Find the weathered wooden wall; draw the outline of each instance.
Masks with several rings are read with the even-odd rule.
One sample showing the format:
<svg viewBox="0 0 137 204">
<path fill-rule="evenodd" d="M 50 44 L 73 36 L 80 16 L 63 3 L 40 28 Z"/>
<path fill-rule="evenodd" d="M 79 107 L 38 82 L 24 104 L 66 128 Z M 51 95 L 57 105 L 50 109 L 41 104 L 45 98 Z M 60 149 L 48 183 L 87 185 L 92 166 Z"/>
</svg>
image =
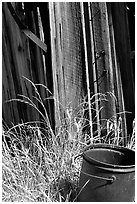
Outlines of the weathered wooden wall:
<svg viewBox="0 0 137 204">
<path fill-rule="evenodd" d="M 117 97 L 117 101 L 108 94 L 108 103 L 96 102 L 96 110 L 103 106 L 104 108 L 98 117 L 97 122 L 101 119 L 108 119 L 112 117 L 116 117 L 117 113 L 127 111 L 132 111 L 131 117 L 122 113 L 124 135 L 127 135 L 126 130 L 127 125 L 131 127 L 132 121 L 134 117 L 134 88 L 130 55 L 130 47 L 127 18 L 125 3 L 85 2 L 59 2 L 39 2 L 25 2 L 23 8 L 21 3 L 12 3 L 20 18 L 29 28 L 36 35 L 47 45 L 47 53 L 43 52 L 36 44 L 28 39 L 21 31 L 15 22 L 8 9 L 6 3 L 3 3 L 3 9 L 2 13 L 3 17 L 2 32 L 3 70 L 2 75 L 3 91 L 3 119 L 10 126 L 12 122 L 16 124 L 22 121 L 27 121 L 40 120 L 40 115 L 34 110 L 28 106 L 18 103 L 5 103 L 5 101 L 13 98 L 17 98 L 19 94 L 24 94 L 37 103 L 32 96 L 36 94 L 30 83 L 24 80 L 22 76 L 27 77 L 35 83 L 40 83 L 46 85 L 54 95 L 55 100 L 43 100 L 47 110 L 52 126 L 59 125 L 59 121 L 64 118 L 66 109 L 74 109 L 78 106 L 85 95 L 89 92 L 89 97 L 97 93 L 105 93 L 110 92 Z M 39 91 L 43 99 L 51 95 L 43 88 L 39 86 Z M 39 109 L 43 111 L 42 107 L 38 104 Z"/>
<path fill-rule="evenodd" d="M 29 82 L 24 79 L 23 76 L 28 78 L 33 82 L 38 84 L 38 83 L 46 85 L 49 87 L 49 82 L 47 78 L 51 72 L 50 62 L 47 61 L 46 54 L 34 43 L 29 40 L 21 31 L 12 16 L 7 7 L 7 3 L 2 3 L 2 36 L 3 70 L 2 74 L 3 94 L 3 121 L 10 127 L 12 123 L 15 124 L 22 122 L 33 121 L 40 121 L 40 116 L 36 110 L 28 105 L 23 103 L 15 102 L 6 103 L 7 100 L 14 99 L 18 98 L 18 93 L 29 97 L 38 107 L 41 112 L 43 111 L 42 107 L 38 103 L 33 96 L 36 96 L 36 92 Z M 25 5 L 28 10 L 25 10 L 25 18 L 26 19 L 20 19 L 25 21 L 33 33 L 39 37 L 40 33 L 38 21 L 38 14 L 36 8 L 32 10 L 32 3 L 30 7 Z M 49 114 L 50 119 L 54 117 L 52 105 L 47 102 L 43 100 Z M 39 86 L 38 90 L 41 95 L 43 99 L 50 95 L 48 93 L 44 88 Z M 15 9 L 19 13 L 21 18 L 21 10 L 20 12 L 19 7 L 21 3 L 12 3 Z M 52 92 L 52 86 L 50 83 L 50 89 Z M 50 50 L 50 47 L 47 48 Z M 52 78 L 49 79 L 52 81 Z M 51 59 L 47 60 L 50 61 Z"/>
<path fill-rule="evenodd" d="M 100 115 L 100 119 L 114 118 L 118 118 L 120 115 L 122 119 L 123 139 L 125 136 L 125 143 L 127 134 L 131 133 L 132 129 L 132 122 L 134 118 L 134 85 L 133 72 L 130 55 L 131 51 L 130 44 L 130 40 L 126 4 L 124 3 L 103 3 L 95 2 L 93 3 L 83 3 L 84 8 L 85 24 L 87 47 L 87 53 L 88 63 L 90 82 L 90 90 L 95 93 L 106 93 L 110 92 L 116 96 L 117 100 L 116 100 L 108 94 L 108 102 L 103 103 L 102 100 L 98 105 L 97 103 L 97 108 L 101 106 L 104 107 Z"/>
</svg>

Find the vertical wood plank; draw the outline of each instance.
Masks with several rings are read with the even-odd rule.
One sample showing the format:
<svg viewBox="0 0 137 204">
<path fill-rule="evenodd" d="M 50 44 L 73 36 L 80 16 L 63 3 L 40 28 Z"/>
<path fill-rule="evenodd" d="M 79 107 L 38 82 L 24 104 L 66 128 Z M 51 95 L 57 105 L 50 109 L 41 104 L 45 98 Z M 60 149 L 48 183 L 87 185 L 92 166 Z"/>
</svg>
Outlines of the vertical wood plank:
<svg viewBox="0 0 137 204">
<path fill-rule="evenodd" d="M 112 64 L 111 48 L 109 31 L 108 18 L 106 3 L 103 2 L 99 3 L 95 2 L 97 3 L 91 3 L 92 13 L 92 17 L 93 23 L 95 47 L 96 59 L 95 59 L 97 66 L 97 73 L 98 89 L 99 93 L 107 94 L 108 103 L 102 101 L 100 102 L 100 106 L 104 108 L 103 109 L 101 113 L 101 118 L 108 119 L 116 116 L 115 99 L 108 94 L 106 93 L 108 92 L 112 92 L 110 93 L 114 94 L 114 90 L 113 71 L 114 68 Z"/>
<path fill-rule="evenodd" d="M 56 105 L 57 109 L 59 109 L 59 113 L 64 117 L 64 114 L 67 108 L 71 108 L 74 110 L 76 109 L 82 99 L 83 89 L 82 85 L 83 83 L 82 78 L 83 68 L 84 62 L 83 64 L 82 54 L 83 44 L 81 43 L 82 35 L 82 31 L 80 15 L 80 10 L 79 3 L 75 3 L 63 2 L 58 3 L 54 2 L 56 3 L 50 4 L 50 19 L 51 35 L 52 57 L 52 63 L 54 83 L 54 92 L 59 101 L 62 105 L 64 109 L 64 113 L 61 113 L 61 107 Z"/>
<path fill-rule="evenodd" d="M 112 12 L 112 17 L 114 29 L 114 34 L 116 45 L 117 57 L 120 67 L 121 78 L 123 91 L 124 100 L 125 106 L 125 110 L 130 112 L 133 114 L 126 114 L 127 126 L 127 130 L 129 135 L 132 131 L 132 122 L 135 116 L 135 97 L 133 73 L 132 64 L 130 56 L 130 50 L 131 52 L 130 45 L 130 40 L 128 23 L 126 5 L 126 3 L 121 3 L 123 2 L 117 3 L 116 2 L 111 4 Z"/>
<path fill-rule="evenodd" d="M 122 135 L 124 144 L 128 143 L 127 142 L 127 132 L 126 117 L 124 101 L 123 91 L 121 78 L 120 67 L 117 57 L 115 41 L 114 34 L 114 30 L 112 18 L 111 5 L 110 3 L 107 4 L 109 19 L 108 17 L 109 22 L 110 40 L 111 44 L 112 60 L 113 65 L 114 83 L 115 95 L 117 99 L 116 108 L 117 114 L 118 112 L 118 117 L 121 117 L 122 119 L 122 124 L 121 122 L 122 128 Z"/>
</svg>

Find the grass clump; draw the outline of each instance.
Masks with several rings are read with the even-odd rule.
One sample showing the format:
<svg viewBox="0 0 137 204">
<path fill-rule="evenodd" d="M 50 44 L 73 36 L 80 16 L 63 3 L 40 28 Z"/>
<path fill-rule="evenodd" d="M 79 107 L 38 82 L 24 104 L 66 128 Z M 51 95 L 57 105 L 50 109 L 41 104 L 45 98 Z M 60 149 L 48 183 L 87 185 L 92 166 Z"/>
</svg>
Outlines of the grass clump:
<svg viewBox="0 0 137 204">
<path fill-rule="evenodd" d="M 3 130 L 2 157 L 2 161 L 3 191 L 3 201 L 30 201 L 37 202 L 39 201 L 44 202 L 69 201 L 75 199 L 78 182 L 80 164 L 80 160 L 75 163 L 74 159 L 76 155 L 80 153 L 84 144 L 80 142 L 81 140 L 79 137 L 79 142 L 75 142 L 70 140 L 70 138 L 58 138 L 60 135 L 54 136 L 49 135 L 50 141 L 47 138 L 43 132 L 40 127 L 29 125 L 30 126 L 23 124 L 9 131 Z M 8 145 L 6 136 L 10 138 L 12 142 Z"/>
<path fill-rule="evenodd" d="M 76 197 L 81 164 L 81 157 L 75 161 L 75 156 L 79 155 L 82 151 L 83 147 L 86 146 L 86 141 L 83 135 L 82 131 L 84 124 L 84 120 L 83 116 L 74 118 L 68 109 L 66 112 L 67 116 L 62 123 L 62 125 L 56 129 L 56 134 L 52 131 L 47 122 L 45 123 L 41 122 L 39 126 L 37 122 L 31 123 L 21 124 L 14 126 L 10 129 L 3 128 L 3 141 L 2 146 L 3 156 L 2 160 L 3 166 L 2 165 L 3 187 L 3 201 L 8 201 L 17 202 L 15 201 L 51 202 L 74 201 Z"/>
<path fill-rule="evenodd" d="M 82 158 L 77 156 L 81 154 L 85 146 L 95 143 L 106 143 L 118 145 L 122 140 L 120 134 L 121 133 L 120 118 L 117 123 L 116 120 L 107 120 L 105 128 L 98 124 L 100 131 L 94 134 L 94 138 L 90 138 L 90 123 L 88 117 L 88 103 L 84 100 L 74 111 L 68 106 L 64 111 L 65 118 L 61 122 L 59 127 L 56 127 L 55 131 L 52 130 L 44 104 L 44 101 L 38 92 L 36 85 L 29 81 L 35 90 L 36 95 L 33 102 L 28 97 L 19 95 L 24 99 L 18 99 L 17 101 L 26 103 L 34 108 L 41 115 L 42 119 L 41 121 L 33 121 L 29 123 L 25 123 L 19 124 L 10 128 L 3 126 L 2 156 L 2 200 L 10 202 L 65 202 L 76 201 L 81 167 L 82 162 Z M 92 125 L 97 125 L 97 117 L 101 110 L 101 108 L 98 112 L 94 109 L 95 101 L 92 96 L 91 100 L 92 106 L 92 111 L 95 111 L 95 116 Z M 134 149 L 135 130 L 133 133 L 131 140 L 128 144 L 128 147 Z M 44 113 L 40 112 L 34 101 L 38 102 L 43 107 Z M 103 94 L 98 94 L 98 101 L 102 100 L 106 101 L 106 96 Z M 106 131 L 105 135 L 102 137 L 102 130 Z M 43 88 L 47 88 L 44 85 Z"/>
</svg>

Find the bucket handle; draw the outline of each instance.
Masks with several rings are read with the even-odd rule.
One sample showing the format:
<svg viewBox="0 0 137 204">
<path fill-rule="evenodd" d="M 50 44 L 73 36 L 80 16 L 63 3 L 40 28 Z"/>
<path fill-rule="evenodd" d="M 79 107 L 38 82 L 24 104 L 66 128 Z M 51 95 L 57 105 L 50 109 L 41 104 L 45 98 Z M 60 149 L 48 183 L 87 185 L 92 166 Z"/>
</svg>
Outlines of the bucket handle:
<svg viewBox="0 0 137 204">
<path fill-rule="evenodd" d="M 86 172 L 81 171 L 81 172 L 90 177 L 96 178 L 99 179 L 105 180 L 110 184 L 112 184 L 116 179 L 117 178 L 113 175 L 110 177 L 109 178 L 105 177 L 98 176 L 86 173 Z M 75 159 L 81 156 L 83 156 L 83 153 L 80 154 L 79 153 L 76 157 L 75 155 L 74 162 L 75 160 Z"/>
<path fill-rule="evenodd" d="M 86 173 L 86 172 L 81 171 L 81 172 L 90 177 L 96 178 L 99 179 L 105 180 L 110 184 L 112 184 L 116 179 L 117 178 L 113 175 L 110 177 L 109 178 L 105 177 L 98 176 Z"/>
</svg>

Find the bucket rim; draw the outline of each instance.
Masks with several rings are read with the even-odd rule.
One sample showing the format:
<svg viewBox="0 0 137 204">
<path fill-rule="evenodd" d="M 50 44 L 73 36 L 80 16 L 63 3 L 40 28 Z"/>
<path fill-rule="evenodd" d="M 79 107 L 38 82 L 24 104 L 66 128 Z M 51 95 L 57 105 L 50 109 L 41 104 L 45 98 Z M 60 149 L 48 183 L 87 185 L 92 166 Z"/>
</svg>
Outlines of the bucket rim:
<svg viewBox="0 0 137 204">
<path fill-rule="evenodd" d="M 110 168 L 111 171 L 115 170 L 113 171 L 124 172 L 122 171 L 128 172 L 135 171 L 135 165 L 115 165 L 99 161 L 86 155 L 86 151 L 92 149 L 97 149 L 101 148 L 115 150 L 120 150 L 122 152 L 129 151 L 135 153 L 135 151 L 125 147 L 113 145 L 105 144 L 98 143 L 100 144 L 93 144 L 88 146 L 84 148 L 83 153 L 83 158 L 88 162 L 100 167 L 100 168 L 104 167 L 104 168 L 106 167 L 108 171 L 109 169 L 107 168 Z"/>
</svg>

